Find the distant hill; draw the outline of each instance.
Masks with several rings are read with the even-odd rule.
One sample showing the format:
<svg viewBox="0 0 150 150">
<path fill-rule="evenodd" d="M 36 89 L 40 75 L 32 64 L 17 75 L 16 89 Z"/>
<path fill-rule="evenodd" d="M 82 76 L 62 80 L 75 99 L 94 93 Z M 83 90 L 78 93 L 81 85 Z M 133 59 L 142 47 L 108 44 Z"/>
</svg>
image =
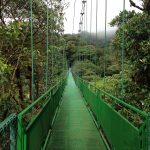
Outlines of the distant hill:
<svg viewBox="0 0 150 150">
<path fill-rule="evenodd" d="M 96 38 L 96 33 L 91 33 L 91 34 L 88 32 L 83 32 L 80 34 L 83 40 L 84 40 L 89 44 L 96 45 L 96 44 L 100 47 L 104 47 L 105 41 L 105 32 L 103 31 L 99 32 L 97 34 L 97 41 Z M 106 34 L 107 38 L 107 42 L 110 43 L 110 42 L 113 38 L 115 34 L 116 30 L 110 30 L 108 31 L 107 32 L 107 36 Z M 75 36 L 73 37 L 79 36 L 79 34 L 75 34 L 71 35 L 72 34 L 66 34 L 69 36 Z"/>
<path fill-rule="evenodd" d="M 105 33 L 103 30 L 102 32 L 98 32 L 97 35 L 97 41 L 96 38 L 96 33 L 91 33 L 91 34 L 88 32 L 82 32 L 81 35 L 85 41 L 86 40 L 89 44 L 90 43 L 94 45 L 96 45 L 96 44 L 101 47 L 103 47 L 105 42 Z M 110 30 L 112 31 L 107 31 L 106 38 L 107 38 L 107 42 L 110 42 L 113 38 L 115 34 L 116 30 Z"/>
</svg>

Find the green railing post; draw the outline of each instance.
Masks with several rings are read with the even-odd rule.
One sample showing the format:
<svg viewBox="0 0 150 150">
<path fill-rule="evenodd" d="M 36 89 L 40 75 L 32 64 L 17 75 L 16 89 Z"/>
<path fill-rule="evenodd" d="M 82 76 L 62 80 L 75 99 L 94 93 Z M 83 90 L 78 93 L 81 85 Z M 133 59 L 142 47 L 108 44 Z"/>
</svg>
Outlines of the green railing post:
<svg viewBox="0 0 150 150">
<path fill-rule="evenodd" d="M 18 129 L 17 134 L 17 150 L 23 150 L 23 143 L 22 145 L 23 141 L 23 137 L 24 135 L 22 131 L 23 129 L 22 120 L 22 116 L 18 115 L 18 127 L 17 131 Z"/>
<path fill-rule="evenodd" d="M 54 86 L 52 87 L 48 90 L 36 100 L 21 112 L 18 115 L 18 120 L 17 139 L 17 150 L 33 150 L 33 149 L 37 150 L 41 150 L 42 146 L 43 148 L 43 143 L 47 138 L 47 133 L 48 133 L 52 123 L 55 112 L 58 106 L 58 104 L 61 98 L 66 82 L 66 77 L 61 80 Z M 31 115 L 32 110 L 39 104 L 43 103 L 42 104 L 44 103 L 43 108 L 39 109 L 39 111 L 26 122 L 26 120 L 24 119 L 26 115 L 30 113 Z M 47 101 L 44 100 L 47 98 Z"/>
<path fill-rule="evenodd" d="M 98 106 L 97 111 L 97 116 L 98 128 L 100 128 L 100 102 L 99 101 L 101 100 L 101 96 L 102 94 L 100 90 L 97 91 L 97 96 L 99 100 L 98 102 L 97 100 L 97 108 Z"/>
<path fill-rule="evenodd" d="M 11 115 L 10 113 L 10 117 L 9 115 L 5 120 L 0 123 L 0 132 L 4 131 L 6 128 L 6 130 L 9 129 L 9 142 L 10 140 L 9 144 L 10 150 L 16 150 L 16 129 L 17 131 L 16 124 L 17 117 L 16 113 L 12 113 Z"/>
<path fill-rule="evenodd" d="M 91 110 L 96 118 L 96 123 L 101 130 L 102 128 L 102 136 L 105 136 L 104 141 L 106 141 L 107 148 L 111 146 L 113 149 L 118 150 L 127 150 L 125 149 L 132 150 L 150 150 L 150 112 L 149 114 L 139 109 L 108 93 L 100 89 L 96 89 L 92 84 L 80 78 L 80 77 L 73 73 L 75 81 L 77 82 L 75 82 L 83 94 L 88 93 L 87 101 L 89 105 Z M 130 120 L 121 114 L 116 110 L 108 102 L 104 100 L 104 96 L 105 97 L 114 101 L 123 107 L 132 111 L 137 114 L 143 118 L 143 122 L 138 128 L 134 123 L 132 120 Z M 86 88 L 90 86 L 91 87 L 90 89 Z M 98 92 L 95 92 L 95 88 L 96 90 Z M 92 101 L 89 100 L 92 99 Z"/>
<path fill-rule="evenodd" d="M 12 123 L 11 125 L 10 123 L 10 150 L 16 150 L 16 125 Z"/>
<path fill-rule="evenodd" d="M 148 114 L 148 150 L 150 150 L 150 111 Z"/>
</svg>

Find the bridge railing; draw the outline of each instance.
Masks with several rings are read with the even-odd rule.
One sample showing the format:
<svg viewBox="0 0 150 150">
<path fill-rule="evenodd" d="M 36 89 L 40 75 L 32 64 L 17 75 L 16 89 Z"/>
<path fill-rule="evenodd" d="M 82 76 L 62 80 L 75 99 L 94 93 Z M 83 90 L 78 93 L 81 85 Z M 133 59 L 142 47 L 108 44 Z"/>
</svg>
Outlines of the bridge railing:
<svg viewBox="0 0 150 150">
<path fill-rule="evenodd" d="M 91 84 L 77 76 L 76 74 L 73 74 L 76 84 L 79 88 L 88 105 L 90 108 L 99 128 L 101 129 L 111 148 L 111 149 L 118 150 L 149 150 L 149 141 L 148 143 L 149 137 L 149 119 L 148 114 L 128 104 L 121 100 L 102 90 L 98 89 Z M 127 110 L 132 111 L 142 118 L 142 122 L 137 126 L 129 119 L 128 119 L 124 116 L 110 104 L 105 101 L 107 98 L 119 104 L 124 108 L 129 109 Z"/>
<path fill-rule="evenodd" d="M 67 81 L 67 80 L 66 76 L 64 79 L 62 79 L 59 83 L 49 90 L 35 101 L 25 109 L 18 115 L 18 128 L 17 149 L 20 150 L 40 150 L 43 148 L 51 128 L 51 127 L 55 113 L 61 99 L 62 94 Z"/>
<path fill-rule="evenodd" d="M 16 148 L 16 143 L 17 127 L 17 114 L 15 113 L 13 113 L 9 115 L 4 121 L 0 122 L 0 150 L 8 149 L 13 150 L 17 149 Z"/>
</svg>

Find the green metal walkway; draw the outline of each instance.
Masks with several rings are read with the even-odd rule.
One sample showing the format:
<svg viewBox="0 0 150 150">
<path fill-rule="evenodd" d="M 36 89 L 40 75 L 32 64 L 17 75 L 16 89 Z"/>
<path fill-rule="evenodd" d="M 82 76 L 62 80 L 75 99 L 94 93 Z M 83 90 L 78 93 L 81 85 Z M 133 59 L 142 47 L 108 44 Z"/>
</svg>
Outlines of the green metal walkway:
<svg viewBox="0 0 150 150">
<path fill-rule="evenodd" d="M 82 97 L 80 93 L 78 88 L 76 86 L 72 76 L 71 73 L 69 75 L 68 84 L 65 89 L 62 101 L 59 112 L 58 112 L 55 123 L 54 122 L 54 127 L 51 134 L 50 141 L 49 139 L 47 150 L 106 150 L 105 146 L 101 137 L 94 123 L 90 114 L 85 105 Z"/>
</svg>

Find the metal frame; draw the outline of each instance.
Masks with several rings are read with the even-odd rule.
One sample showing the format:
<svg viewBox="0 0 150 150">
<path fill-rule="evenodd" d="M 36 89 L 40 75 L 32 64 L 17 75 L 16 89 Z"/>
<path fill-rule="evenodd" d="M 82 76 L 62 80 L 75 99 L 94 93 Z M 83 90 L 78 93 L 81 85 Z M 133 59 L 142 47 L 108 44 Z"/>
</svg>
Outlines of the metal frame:
<svg viewBox="0 0 150 150">
<path fill-rule="evenodd" d="M 127 150 L 125 149 L 132 150 L 150 150 L 150 117 L 147 113 L 140 110 L 129 104 L 102 90 L 97 88 L 88 82 L 80 78 L 80 77 L 73 73 L 74 78 L 77 85 L 81 91 L 92 112 L 96 118 L 98 126 L 100 126 L 112 148 L 112 149 L 119 150 Z M 140 115 L 143 119 L 143 123 L 138 127 L 136 126 L 125 117 L 115 110 L 115 108 L 109 104 L 104 101 L 104 97 L 109 97 L 111 100 L 116 102 L 120 104 L 124 107 Z M 102 96 L 98 96 L 99 93 Z"/>
<path fill-rule="evenodd" d="M 10 144 L 10 150 L 16 150 L 16 138 L 17 124 L 17 114 L 16 113 L 12 113 L 11 115 L 7 117 L 4 121 L 0 123 L 0 132 L 4 131 L 5 129 L 9 127 L 9 131 L 11 132 L 9 132 Z"/>
<path fill-rule="evenodd" d="M 64 88 L 66 84 L 67 78 L 67 73 L 65 77 L 53 87 L 50 89 L 35 101 L 25 109 L 18 115 L 18 130 L 17 145 L 17 149 L 20 150 L 32 150 L 35 146 L 39 145 L 38 148 L 37 147 L 34 149 L 39 150 L 37 149 L 42 150 L 41 149 L 43 146 L 44 142 L 51 127 L 52 121 L 55 114 L 55 112 L 59 104 Z M 40 109 L 36 115 L 33 115 L 28 123 L 28 125 L 24 125 L 27 123 L 24 120 L 25 115 L 31 111 L 32 113 L 33 108 L 35 108 L 39 103 L 41 104 L 42 102 L 42 108 Z M 45 98 L 47 99 L 45 102 Z"/>
<path fill-rule="evenodd" d="M 150 113 L 148 113 L 148 150 L 150 150 Z"/>
</svg>

